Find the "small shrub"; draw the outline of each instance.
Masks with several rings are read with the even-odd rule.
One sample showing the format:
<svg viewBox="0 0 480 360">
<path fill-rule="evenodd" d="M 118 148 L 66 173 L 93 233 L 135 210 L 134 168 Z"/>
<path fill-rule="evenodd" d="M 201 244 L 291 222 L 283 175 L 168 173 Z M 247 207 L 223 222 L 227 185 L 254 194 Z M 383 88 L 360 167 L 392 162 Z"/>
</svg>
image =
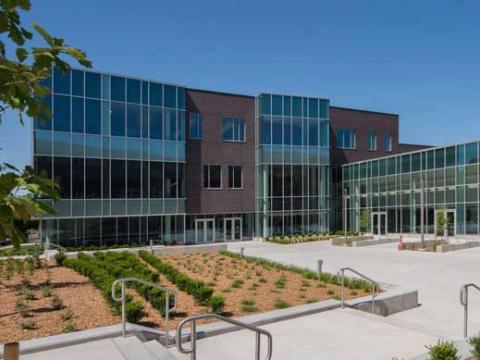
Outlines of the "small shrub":
<svg viewBox="0 0 480 360">
<path fill-rule="evenodd" d="M 326 288 L 326 284 L 322 283 L 318 283 L 317 286 L 317 288 Z"/>
<path fill-rule="evenodd" d="M 335 294 L 334 290 L 330 289 L 328 289 L 326 293 L 328 294 L 326 295 L 334 295 Z"/>
<path fill-rule="evenodd" d="M 480 359 L 480 333 L 479 335 L 471 337 L 468 340 L 468 342 L 472 347 L 471 353 L 474 358 Z"/>
<path fill-rule="evenodd" d="M 72 319 L 74 315 L 74 313 L 72 309 L 69 308 L 62 312 L 60 316 L 63 322 L 64 321 L 68 321 Z"/>
<path fill-rule="evenodd" d="M 42 295 L 45 297 L 51 297 L 53 295 L 52 288 L 49 286 L 44 286 L 42 289 Z"/>
<path fill-rule="evenodd" d="M 26 301 L 22 299 L 17 299 L 15 302 L 15 307 L 16 311 L 20 314 L 21 317 L 25 317 L 29 316 L 29 309 L 28 305 Z"/>
<path fill-rule="evenodd" d="M 38 324 L 34 321 L 32 320 L 28 320 L 30 321 L 25 321 L 20 324 L 21 328 L 27 330 L 34 330 L 38 328 Z"/>
<path fill-rule="evenodd" d="M 56 295 L 54 295 L 51 300 L 51 305 L 54 310 L 61 310 L 64 306 L 62 300 Z"/>
<path fill-rule="evenodd" d="M 275 303 L 275 308 L 278 309 L 283 309 L 291 307 L 291 305 L 287 302 L 283 300 L 279 299 L 277 299 Z"/>
<path fill-rule="evenodd" d="M 125 312 L 127 321 L 131 323 L 136 323 L 142 318 L 146 315 L 143 305 L 140 303 L 131 301 L 125 304 Z"/>
<path fill-rule="evenodd" d="M 305 287 L 310 287 L 310 283 L 306 280 L 303 280 L 302 282 L 302 286 Z"/>
<path fill-rule="evenodd" d="M 260 283 L 267 283 L 268 282 L 266 278 L 263 277 L 258 280 Z"/>
<path fill-rule="evenodd" d="M 255 305 L 255 301 L 253 300 L 245 299 L 243 300 L 242 300 L 241 304 L 244 305 Z"/>
<path fill-rule="evenodd" d="M 35 299 L 35 295 L 33 291 L 28 288 L 29 287 L 24 286 L 21 291 L 21 295 L 23 295 L 26 300 L 33 300 Z"/>
<path fill-rule="evenodd" d="M 275 283 L 276 288 L 279 289 L 283 289 L 285 286 L 287 281 L 285 277 L 282 277 L 278 279 Z"/>
<path fill-rule="evenodd" d="M 72 320 L 65 322 L 63 328 L 63 333 L 67 333 L 74 332 L 76 329 L 75 324 Z"/>
<path fill-rule="evenodd" d="M 241 310 L 248 313 L 252 313 L 258 311 L 258 308 L 254 305 L 242 305 Z"/>
<path fill-rule="evenodd" d="M 306 304 L 309 304 L 318 302 L 318 300 L 316 299 L 311 298 L 313 299 L 308 299 L 306 302 Z"/>
<path fill-rule="evenodd" d="M 349 293 L 353 296 L 356 296 L 357 295 L 357 291 L 353 290 Z"/>
<path fill-rule="evenodd" d="M 209 303 L 211 310 L 213 313 L 217 313 L 218 314 L 223 312 L 224 311 L 225 303 L 225 299 L 223 296 L 219 295 L 215 295 L 210 298 Z"/>
<path fill-rule="evenodd" d="M 435 345 L 427 346 L 428 351 L 428 360 L 461 360 L 460 356 L 458 355 L 458 351 L 454 343 L 450 341 L 440 341 Z"/>
<path fill-rule="evenodd" d="M 241 288 L 243 286 L 244 282 L 244 281 L 240 279 L 237 279 L 233 281 L 231 285 L 232 288 Z"/>
<path fill-rule="evenodd" d="M 230 288 L 229 288 L 222 289 L 222 292 L 225 293 L 230 293 L 231 291 L 231 289 Z"/>
<path fill-rule="evenodd" d="M 64 262 L 67 258 L 64 252 L 63 251 L 56 253 L 55 257 L 54 257 L 58 265 L 63 266 Z"/>
</svg>

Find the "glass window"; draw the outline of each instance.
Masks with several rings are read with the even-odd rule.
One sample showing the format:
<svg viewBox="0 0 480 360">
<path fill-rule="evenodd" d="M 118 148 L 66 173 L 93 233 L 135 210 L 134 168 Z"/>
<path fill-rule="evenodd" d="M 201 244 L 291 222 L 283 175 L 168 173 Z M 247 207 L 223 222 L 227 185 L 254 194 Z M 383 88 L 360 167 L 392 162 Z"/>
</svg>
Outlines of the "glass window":
<svg viewBox="0 0 480 360">
<path fill-rule="evenodd" d="M 465 145 L 463 144 L 457 146 L 457 165 L 464 165 L 465 163 Z"/>
<path fill-rule="evenodd" d="M 320 123 L 320 146 L 329 146 L 329 121 L 322 120 Z"/>
<path fill-rule="evenodd" d="M 318 99 L 313 98 L 309 98 L 309 109 L 308 116 L 317 118 L 319 114 L 318 113 L 319 108 L 318 107 Z"/>
<path fill-rule="evenodd" d="M 111 98 L 112 100 L 121 101 L 125 101 L 125 78 L 115 76 L 111 76 L 111 81 L 110 79 L 111 87 Z"/>
<path fill-rule="evenodd" d="M 163 94 L 162 85 L 160 84 L 154 83 L 150 83 L 150 92 L 149 90 L 150 96 L 150 105 L 161 106 L 163 105 Z"/>
<path fill-rule="evenodd" d="M 272 98 L 272 114 L 275 115 L 282 115 L 282 96 L 278 95 L 273 95 Z"/>
<path fill-rule="evenodd" d="M 150 107 L 150 138 L 155 139 L 161 139 L 163 138 L 162 133 L 163 135 L 163 121 L 162 108 L 152 107 Z"/>
<path fill-rule="evenodd" d="M 473 164 L 478 162 L 478 152 L 477 143 L 470 143 L 465 145 L 465 150 L 466 148 L 465 155 L 465 164 Z"/>
<path fill-rule="evenodd" d="M 86 198 L 101 198 L 102 184 L 102 176 L 101 178 L 102 166 L 101 159 L 85 158 L 85 186 Z"/>
<path fill-rule="evenodd" d="M 59 194 L 61 198 L 70 198 L 70 178 L 71 180 L 70 171 L 70 158 L 64 157 L 54 157 L 54 179 L 55 183 L 59 186 Z"/>
<path fill-rule="evenodd" d="M 165 128 L 165 140 L 173 140 L 173 141 L 177 140 L 178 133 L 177 132 L 177 126 L 176 111 L 174 110 L 169 109 L 165 109 L 165 120 L 164 124 Z"/>
<path fill-rule="evenodd" d="M 140 137 L 141 129 L 140 111 L 140 107 L 139 105 L 127 104 L 127 136 L 130 137 Z"/>
<path fill-rule="evenodd" d="M 336 137 L 337 147 L 340 148 L 348 149 L 352 149 L 356 148 L 356 133 L 355 129 L 340 128 L 337 131 Z"/>
<path fill-rule="evenodd" d="M 150 167 L 150 198 L 163 198 L 163 162 L 149 161 Z"/>
<path fill-rule="evenodd" d="M 140 161 L 130 160 L 127 163 L 127 198 L 140 198 L 141 190 L 141 168 Z"/>
<path fill-rule="evenodd" d="M 85 199 L 84 190 L 84 158 L 72 158 L 72 198 L 77 199 Z"/>
<path fill-rule="evenodd" d="M 70 94 L 70 71 L 63 72 L 61 71 L 56 67 L 54 69 L 54 93 Z"/>
<path fill-rule="evenodd" d="M 293 117 L 292 120 L 292 141 L 293 145 L 302 145 L 302 120 L 301 118 Z"/>
<path fill-rule="evenodd" d="M 85 72 L 85 82 L 86 86 L 85 93 L 86 97 L 99 98 L 101 98 L 101 75 L 97 73 L 89 72 Z"/>
<path fill-rule="evenodd" d="M 40 129 L 47 130 L 51 130 L 52 128 L 52 122 L 51 115 L 46 116 L 42 119 L 36 118 L 35 121 L 35 128 Z M 42 102 L 44 106 L 50 113 L 51 114 L 52 112 L 51 105 L 52 101 L 52 97 L 50 96 L 45 96 L 42 100 Z"/>
<path fill-rule="evenodd" d="M 389 152 L 393 151 L 392 150 L 392 137 L 390 132 L 388 132 L 384 134 L 384 151 Z"/>
<path fill-rule="evenodd" d="M 444 158 L 444 149 L 443 148 L 435 150 L 435 167 L 437 168 L 441 168 L 445 167 Z"/>
<path fill-rule="evenodd" d="M 309 139 L 309 145 L 312 146 L 316 146 L 318 145 L 319 135 L 319 126 L 318 119 L 309 119 L 309 131 L 308 135 Z"/>
<path fill-rule="evenodd" d="M 111 135 L 118 136 L 125 136 L 125 103 L 111 102 Z"/>
<path fill-rule="evenodd" d="M 110 160 L 108 159 L 104 159 L 102 160 L 103 172 L 103 198 L 110 198 Z"/>
<path fill-rule="evenodd" d="M 178 109 L 185 109 L 185 89 L 183 88 L 177 87 L 178 97 Z"/>
<path fill-rule="evenodd" d="M 164 165 L 165 176 L 164 177 L 164 190 L 165 198 L 176 198 L 177 196 L 178 183 L 177 178 L 176 168 L 176 163 L 172 162 L 165 162 Z"/>
<path fill-rule="evenodd" d="M 266 115 L 271 114 L 271 95 L 266 94 L 262 94 L 261 96 L 260 94 L 260 113 Z"/>
<path fill-rule="evenodd" d="M 204 165 L 203 172 L 203 184 L 204 188 L 209 189 L 219 189 L 222 187 L 221 180 L 221 166 L 219 165 Z"/>
<path fill-rule="evenodd" d="M 281 145 L 283 143 L 282 118 L 281 116 L 272 116 L 272 143 Z M 228 128 L 226 135 L 224 132 L 224 136 L 229 138 L 233 137 L 233 124 L 232 123 L 230 128 L 227 124 Z M 231 134 L 227 132 L 232 132 Z"/>
<path fill-rule="evenodd" d="M 202 139 L 202 118 L 201 114 L 197 113 L 190 113 L 189 116 L 189 135 L 190 139 Z"/>
<path fill-rule="evenodd" d="M 292 141 L 292 119 L 289 117 L 284 117 L 283 120 L 283 137 L 284 135 L 283 143 L 286 145 L 291 145 Z"/>
<path fill-rule="evenodd" d="M 86 107 L 85 116 L 85 123 L 86 133 L 93 134 L 101 134 L 101 102 L 98 100 L 86 99 L 85 103 Z"/>
<path fill-rule="evenodd" d="M 174 86 L 168 85 L 164 85 L 164 106 L 167 107 L 172 108 L 176 108 L 176 87 Z"/>
<path fill-rule="evenodd" d="M 84 72 L 82 71 L 76 70 L 72 70 L 72 93 L 73 95 L 84 96 Z"/>
<path fill-rule="evenodd" d="M 368 150 L 374 151 L 377 150 L 377 137 L 376 132 L 377 131 L 373 130 L 369 132 L 368 139 Z"/>
<path fill-rule="evenodd" d="M 300 97 L 293 97 L 292 100 L 292 112 L 293 116 L 302 116 L 302 98 Z"/>
<path fill-rule="evenodd" d="M 242 187 L 242 167 L 238 165 L 229 165 L 228 168 L 228 187 L 231 189 L 241 189 Z"/>
<path fill-rule="evenodd" d="M 225 141 L 241 142 L 245 141 L 245 120 L 242 118 L 233 118 L 224 117 L 222 120 L 222 140 Z"/>
<path fill-rule="evenodd" d="M 412 154 L 412 171 L 420 171 L 421 169 L 421 153 L 414 153 L 416 154 Z"/>
<path fill-rule="evenodd" d="M 54 126 L 54 130 L 59 131 L 70 131 L 70 96 L 54 95 L 54 108 L 53 112 Z"/>
<path fill-rule="evenodd" d="M 140 103 L 140 82 L 139 80 L 131 79 L 127 79 L 127 101 L 129 102 L 136 103 Z"/>
<path fill-rule="evenodd" d="M 320 116 L 323 120 L 324 119 L 329 117 L 329 100 L 322 100 L 321 98 L 320 103 Z"/>
<path fill-rule="evenodd" d="M 84 98 L 72 97 L 72 131 L 75 132 L 83 133 L 84 131 Z"/>
<path fill-rule="evenodd" d="M 125 160 L 111 160 L 111 198 L 125 198 L 125 186 Z"/>
<path fill-rule="evenodd" d="M 455 166 L 455 158 L 456 160 L 455 147 L 453 146 L 451 147 L 446 148 L 446 166 Z"/>
</svg>

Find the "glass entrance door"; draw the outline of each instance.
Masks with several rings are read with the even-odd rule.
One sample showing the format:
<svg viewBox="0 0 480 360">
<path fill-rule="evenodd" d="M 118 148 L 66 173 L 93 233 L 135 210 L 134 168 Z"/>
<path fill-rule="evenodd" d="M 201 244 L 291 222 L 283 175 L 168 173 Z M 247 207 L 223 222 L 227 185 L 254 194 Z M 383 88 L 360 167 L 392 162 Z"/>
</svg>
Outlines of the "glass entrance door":
<svg viewBox="0 0 480 360">
<path fill-rule="evenodd" d="M 373 212 L 372 215 L 372 231 L 374 235 L 386 235 L 387 233 L 387 213 L 385 212 Z"/>
<path fill-rule="evenodd" d="M 242 219 L 240 218 L 226 218 L 224 223 L 225 229 L 224 228 L 225 237 L 225 241 L 241 241 L 242 239 Z"/>
<path fill-rule="evenodd" d="M 212 219 L 199 219 L 195 221 L 195 235 L 196 243 L 200 243 L 213 242 L 214 240 L 214 220 Z"/>
</svg>

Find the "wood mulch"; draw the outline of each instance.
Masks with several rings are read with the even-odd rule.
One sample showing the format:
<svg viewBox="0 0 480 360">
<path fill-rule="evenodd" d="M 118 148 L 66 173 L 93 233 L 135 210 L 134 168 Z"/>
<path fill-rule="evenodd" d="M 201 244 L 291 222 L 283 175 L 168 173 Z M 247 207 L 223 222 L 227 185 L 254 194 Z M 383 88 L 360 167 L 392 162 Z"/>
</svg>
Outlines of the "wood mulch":
<svg viewBox="0 0 480 360">
<path fill-rule="evenodd" d="M 279 300 L 287 303 L 283 305 L 293 306 L 340 297 L 340 286 L 327 284 L 314 280 L 309 280 L 294 272 L 279 270 L 272 267 L 258 265 L 242 259 L 234 259 L 218 253 L 191 253 L 189 254 L 171 254 L 158 257 L 167 262 L 193 278 L 204 281 L 214 288 L 215 294 L 222 295 L 226 298 L 226 305 L 225 309 L 228 314 L 234 316 L 241 316 L 278 309 Z M 345 298 L 349 299 L 364 296 L 369 294 L 361 290 L 354 291 L 345 289 Z"/>
</svg>

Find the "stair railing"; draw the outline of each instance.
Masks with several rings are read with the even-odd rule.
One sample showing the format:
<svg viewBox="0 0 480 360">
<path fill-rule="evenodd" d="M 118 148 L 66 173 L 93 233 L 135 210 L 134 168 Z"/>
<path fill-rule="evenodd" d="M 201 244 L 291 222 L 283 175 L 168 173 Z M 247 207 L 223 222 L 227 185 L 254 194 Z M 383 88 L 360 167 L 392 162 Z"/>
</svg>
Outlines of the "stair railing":
<svg viewBox="0 0 480 360">
<path fill-rule="evenodd" d="M 341 308 L 343 309 L 345 305 L 344 290 L 345 286 L 344 282 L 345 274 L 348 271 L 353 273 L 371 283 L 372 287 L 372 313 L 374 313 L 375 309 L 375 301 L 376 293 L 380 288 L 379 284 L 375 281 L 372 279 L 353 269 L 349 267 L 345 267 L 340 269 L 338 274 L 337 275 L 337 277 L 339 273 L 341 277 Z"/>
<path fill-rule="evenodd" d="M 463 307 L 464 307 L 464 336 L 466 339 L 468 332 L 468 305 L 469 301 L 468 290 L 471 287 L 479 291 L 480 291 L 480 287 L 477 285 L 473 283 L 467 283 L 469 284 L 464 284 L 460 289 L 460 302 Z"/>
</svg>

